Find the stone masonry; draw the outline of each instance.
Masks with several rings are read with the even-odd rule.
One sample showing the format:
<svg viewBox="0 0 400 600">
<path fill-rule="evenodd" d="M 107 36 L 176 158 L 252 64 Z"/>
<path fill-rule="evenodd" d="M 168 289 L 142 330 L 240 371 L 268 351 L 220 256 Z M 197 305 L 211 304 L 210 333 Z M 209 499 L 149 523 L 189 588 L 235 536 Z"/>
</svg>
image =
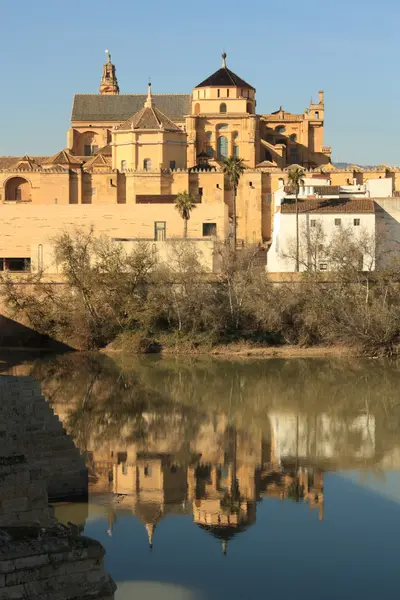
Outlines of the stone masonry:
<svg viewBox="0 0 400 600">
<path fill-rule="evenodd" d="M 104 550 L 100 543 L 81 535 L 78 528 L 72 525 L 65 526 L 56 522 L 53 510 L 48 504 L 45 475 L 52 474 L 43 458 L 43 448 L 38 448 L 41 458 L 38 462 L 41 468 L 30 466 L 36 463 L 32 440 L 25 442 L 30 452 L 29 462 L 20 449 L 25 432 L 46 431 L 41 427 L 48 418 L 48 413 L 37 399 L 37 386 L 32 378 L 2 377 L 0 381 L 1 391 L 0 416 L 0 600 L 112 600 L 116 586 L 104 569 L 103 562 Z M 32 399 L 33 411 L 24 411 L 27 400 Z M 26 420 L 24 427 L 19 427 L 21 414 Z M 56 439 L 60 440 L 61 436 L 57 434 Z"/>
<path fill-rule="evenodd" d="M 6 431 L 16 451 L 26 456 L 30 469 L 40 469 L 43 473 L 43 478 L 46 482 L 48 494 L 50 501 L 70 499 L 86 499 L 88 492 L 88 473 L 79 451 L 75 446 L 72 440 L 66 433 L 60 421 L 41 393 L 40 385 L 33 377 L 22 377 L 0 376 L 0 393 L 1 411 L 3 417 L 0 421 L 0 435 Z"/>
</svg>

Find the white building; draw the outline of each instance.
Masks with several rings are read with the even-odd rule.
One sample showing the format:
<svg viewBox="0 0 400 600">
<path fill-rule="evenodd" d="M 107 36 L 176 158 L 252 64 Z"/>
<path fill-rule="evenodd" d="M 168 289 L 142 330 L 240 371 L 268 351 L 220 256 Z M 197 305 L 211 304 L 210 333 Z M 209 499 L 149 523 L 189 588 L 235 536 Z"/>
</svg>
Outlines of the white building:
<svg viewBox="0 0 400 600">
<path fill-rule="evenodd" d="M 375 244 L 376 222 L 374 201 L 370 196 L 370 184 L 376 193 L 379 189 L 380 182 L 386 183 L 386 180 L 377 180 L 376 184 L 368 182 L 363 186 L 348 186 L 344 189 L 338 186 L 320 185 L 306 185 L 300 189 L 298 204 L 299 219 L 300 271 L 322 271 L 333 270 L 335 266 L 327 250 L 339 235 L 347 235 L 350 239 L 359 241 L 360 253 L 357 259 L 360 270 L 371 270 L 375 268 Z M 294 272 L 296 265 L 296 205 L 294 196 L 287 193 L 283 185 L 274 195 L 272 242 L 267 256 L 267 271 L 272 273 L 285 272 Z M 382 186 L 381 193 L 391 192 Z M 356 190 L 350 188 L 361 188 Z"/>
</svg>

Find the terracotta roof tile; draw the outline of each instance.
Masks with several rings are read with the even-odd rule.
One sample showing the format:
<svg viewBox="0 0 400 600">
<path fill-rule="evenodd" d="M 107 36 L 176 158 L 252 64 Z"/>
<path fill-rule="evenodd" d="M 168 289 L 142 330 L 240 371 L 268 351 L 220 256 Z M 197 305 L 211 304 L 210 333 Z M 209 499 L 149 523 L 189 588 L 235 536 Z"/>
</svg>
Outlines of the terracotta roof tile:
<svg viewBox="0 0 400 600">
<path fill-rule="evenodd" d="M 68 149 L 65 149 L 58 152 L 54 155 L 44 160 L 42 164 L 45 165 L 58 165 L 77 166 L 82 165 L 83 161 L 79 157 L 72 155 Z"/>
<path fill-rule="evenodd" d="M 105 168 L 110 169 L 112 164 L 111 157 L 106 156 L 102 154 L 97 154 L 90 158 L 90 160 L 85 163 L 84 168 L 86 170 L 88 170 L 92 168 Z"/>
<path fill-rule="evenodd" d="M 369 198 L 354 198 L 350 199 L 299 199 L 298 203 L 299 213 L 374 213 L 375 211 L 374 201 Z M 295 200 L 290 199 L 285 199 L 281 205 L 281 214 L 294 214 L 296 211 Z"/>
<path fill-rule="evenodd" d="M 128 130 L 133 129 L 137 130 L 148 129 L 155 130 L 174 131 L 182 133 L 182 130 L 178 127 L 165 115 L 155 107 L 144 107 L 133 115 L 121 125 L 116 130 Z"/>
</svg>

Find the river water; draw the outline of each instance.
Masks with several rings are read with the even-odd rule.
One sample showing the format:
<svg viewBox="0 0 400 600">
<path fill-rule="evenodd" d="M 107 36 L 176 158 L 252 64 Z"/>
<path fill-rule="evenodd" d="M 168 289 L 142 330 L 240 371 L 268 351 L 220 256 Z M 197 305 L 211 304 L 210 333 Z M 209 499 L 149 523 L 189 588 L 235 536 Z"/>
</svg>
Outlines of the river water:
<svg viewBox="0 0 400 600">
<path fill-rule="evenodd" d="M 83 525 L 85 534 L 100 541 L 106 550 L 105 566 L 117 584 L 116 600 L 141 599 L 280 599 L 357 600 L 398 598 L 400 586 L 400 365 L 376 361 L 300 359 L 237 360 L 145 357 L 70 355 L 15 361 L 8 373 L 34 375 L 40 382 L 44 394 L 84 455 L 90 474 L 90 503 L 64 503 L 55 506 L 59 520 Z"/>
</svg>

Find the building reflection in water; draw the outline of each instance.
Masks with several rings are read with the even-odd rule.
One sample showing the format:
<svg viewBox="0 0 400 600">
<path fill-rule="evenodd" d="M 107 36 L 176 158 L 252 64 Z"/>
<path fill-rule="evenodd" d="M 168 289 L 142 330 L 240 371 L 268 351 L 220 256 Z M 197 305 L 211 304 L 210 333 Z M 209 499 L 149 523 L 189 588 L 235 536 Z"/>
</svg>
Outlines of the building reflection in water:
<svg viewBox="0 0 400 600">
<path fill-rule="evenodd" d="M 109 448 L 86 453 L 93 492 L 100 493 L 102 498 L 107 492 L 108 533 L 111 537 L 119 512 L 131 511 L 143 524 L 147 531 L 150 549 L 152 549 L 156 535 L 157 524 L 168 515 L 192 515 L 194 523 L 220 541 L 223 553 L 227 552 L 228 542 L 238 534 L 242 533 L 255 522 L 257 502 L 269 498 L 301 502 L 318 511 L 319 520 L 323 518 L 324 500 L 322 471 L 316 467 L 301 465 L 298 457 L 278 457 L 275 452 L 276 440 L 265 440 L 259 431 L 244 432 L 230 425 L 225 416 L 219 416 L 201 426 L 196 437 L 177 452 L 158 452 L 156 447 L 144 452 L 137 444 L 132 444 L 121 450 Z M 165 439 L 159 445 L 165 447 Z"/>
</svg>

